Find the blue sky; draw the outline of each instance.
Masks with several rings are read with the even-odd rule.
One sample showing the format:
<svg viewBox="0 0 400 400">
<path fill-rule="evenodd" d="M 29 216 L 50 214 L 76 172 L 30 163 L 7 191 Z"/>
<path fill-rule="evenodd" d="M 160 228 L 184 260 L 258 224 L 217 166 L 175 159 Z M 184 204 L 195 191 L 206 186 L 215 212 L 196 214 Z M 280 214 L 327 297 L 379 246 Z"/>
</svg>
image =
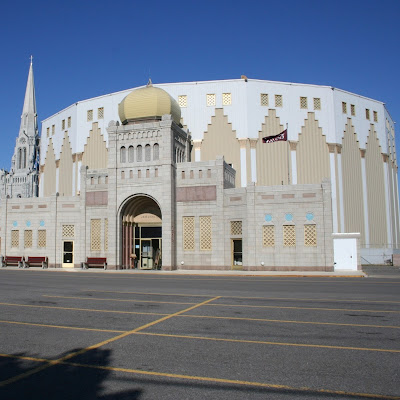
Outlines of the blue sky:
<svg viewBox="0 0 400 400">
<path fill-rule="evenodd" d="M 34 68 L 38 114 L 41 121 L 76 101 L 145 84 L 150 76 L 155 83 L 239 78 L 243 73 L 250 78 L 327 85 L 336 87 L 385 102 L 394 121 L 400 121 L 400 87 L 399 72 L 400 0 L 337 0 L 333 2 L 320 0 L 244 1 L 140 1 L 45 1 L 5 0 L 0 9 L 1 66 L 0 81 L 0 115 L 1 127 L 0 168 L 9 168 L 20 121 L 30 56 L 34 55 Z"/>
</svg>

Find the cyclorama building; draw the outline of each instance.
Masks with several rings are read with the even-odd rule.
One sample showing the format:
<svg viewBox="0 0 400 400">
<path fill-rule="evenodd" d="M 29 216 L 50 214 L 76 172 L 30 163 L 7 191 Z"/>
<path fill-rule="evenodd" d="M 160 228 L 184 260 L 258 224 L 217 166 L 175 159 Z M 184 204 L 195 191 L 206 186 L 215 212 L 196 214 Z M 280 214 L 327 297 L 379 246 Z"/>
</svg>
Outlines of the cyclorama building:
<svg viewBox="0 0 400 400">
<path fill-rule="evenodd" d="M 132 254 L 136 255 L 139 268 L 187 269 L 302 270 L 334 270 L 333 232 L 359 232 L 365 257 L 375 257 L 378 262 L 390 257 L 400 238 L 394 125 L 383 103 L 328 87 L 242 79 L 226 81 L 182 83 L 142 87 L 78 102 L 43 121 L 39 148 L 34 96 L 33 73 L 31 64 L 20 130 L 10 172 L 2 171 L 1 255 L 48 256 L 50 266 L 78 268 L 89 257 L 107 257 L 108 268 L 125 268 L 132 265 Z M 288 141 L 264 144 L 261 138 L 275 135 L 288 129 Z M 39 152 L 41 161 L 35 163 Z"/>
</svg>

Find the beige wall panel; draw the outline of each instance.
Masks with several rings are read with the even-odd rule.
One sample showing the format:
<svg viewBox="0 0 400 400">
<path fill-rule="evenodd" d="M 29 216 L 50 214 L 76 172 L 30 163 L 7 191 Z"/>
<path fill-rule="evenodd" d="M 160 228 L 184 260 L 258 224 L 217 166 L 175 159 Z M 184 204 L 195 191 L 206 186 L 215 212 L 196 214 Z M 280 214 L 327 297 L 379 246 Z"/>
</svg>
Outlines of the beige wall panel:
<svg viewBox="0 0 400 400">
<path fill-rule="evenodd" d="M 54 195 L 56 192 L 56 163 L 52 140 L 50 137 L 47 149 L 44 168 L 44 176 L 43 193 L 44 197 Z"/>
<path fill-rule="evenodd" d="M 98 129 L 98 123 L 92 123 L 92 129 L 87 140 L 87 143 L 84 147 L 84 151 L 82 159 L 82 165 L 86 166 L 90 169 L 99 169 L 108 167 L 108 152 L 106 143 L 99 127 Z"/>
<path fill-rule="evenodd" d="M 341 214 L 343 211 L 341 210 L 340 201 L 340 186 L 339 177 L 338 158 L 338 154 L 336 149 L 335 156 L 335 166 L 336 186 L 336 202 L 337 216 L 337 220 L 338 232 L 342 232 L 341 223 Z M 341 152 L 341 147 L 340 150 Z"/>
<path fill-rule="evenodd" d="M 365 245 L 364 205 L 363 200 L 362 170 L 361 167 L 361 155 L 357 136 L 351 123 L 351 119 L 348 119 L 345 127 L 344 136 L 342 143 L 342 158 L 343 191 L 345 232 L 359 232 L 361 235 L 360 243 Z"/>
<path fill-rule="evenodd" d="M 257 185 L 265 186 L 266 185 L 275 185 L 288 184 L 288 142 L 284 142 L 262 143 L 262 138 L 268 136 L 272 136 L 280 133 L 285 129 L 276 115 L 276 110 L 269 110 L 258 136 L 258 141 L 256 146 L 257 174 Z"/>
<path fill-rule="evenodd" d="M 59 171 L 59 192 L 60 196 L 72 196 L 72 180 L 73 168 L 72 153 L 70 145 L 68 133 L 66 131 L 65 133 L 61 150 L 60 158 Z"/>
<path fill-rule="evenodd" d="M 400 220 L 399 215 L 399 204 L 398 191 L 398 187 L 397 190 L 395 192 L 395 216 L 397 225 L 397 243 L 396 240 L 393 240 L 393 244 L 394 243 L 396 242 L 396 248 L 400 248 L 399 237 L 400 239 L 400 228 L 399 224 Z M 393 176 L 396 176 L 398 172 L 397 169 L 397 167 L 394 167 L 393 170 Z M 395 179 L 395 188 L 397 184 Z"/>
<path fill-rule="evenodd" d="M 365 157 L 366 167 L 367 193 L 368 214 L 369 228 L 369 239 L 371 247 L 384 247 L 388 242 L 387 234 L 386 211 L 385 192 L 383 159 L 378 137 L 372 123 L 366 145 L 366 153 Z"/>
<path fill-rule="evenodd" d="M 215 160 L 217 156 L 223 155 L 227 163 L 232 165 L 236 172 L 236 187 L 241 187 L 241 173 L 240 146 L 236 136 L 236 132 L 232 128 L 232 124 L 228 122 L 228 118 L 223 113 L 223 109 L 215 109 L 215 116 L 212 117 L 211 122 L 208 126 L 208 130 L 204 134 L 204 138 L 201 147 L 201 161 Z"/>
<path fill-rule="evenodd" d="M 395 207 L 395 195 L 393 190 L 393 186 L 394 170 L 392 167 L 392 163 L 389 157 L 388 166 L 388 175 L 389 197 L 389 203 L 391 222 L 391 227 L 392 243 L 395 243 L 396 239 L 396 233 L 395 218 L 396 214 Z M 392 155 L 389 156 L 392 157 Z"/>
<path fill-rule="evenodd" d="M 306 184 L 321 183 L 324 178 L 330 178 L 330 172 L 329 151 L 325 136 L 322 135 L 322 130 L 319 126 L 314 113 L 309 112 L 304 125 L 299 136 L 299 142 L 297 146 L 296 159 L 297 157 L 297 178 L 298 184 Z"/>
</svg>

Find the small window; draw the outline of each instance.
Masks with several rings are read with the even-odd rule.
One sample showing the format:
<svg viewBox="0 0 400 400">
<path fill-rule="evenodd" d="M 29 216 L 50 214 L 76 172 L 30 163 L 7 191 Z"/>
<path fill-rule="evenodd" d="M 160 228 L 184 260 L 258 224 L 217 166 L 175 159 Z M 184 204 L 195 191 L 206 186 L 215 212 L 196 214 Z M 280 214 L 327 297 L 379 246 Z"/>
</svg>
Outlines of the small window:
<svg viewBox="0 0 400 400">
<path fill-rule="evenodd" d="M 51 136 L 50 135 L 50 129 L 51 128 L 47 127 L 47 137 Z"/>
<path fill-rule="evenodd" d="M 151 159 L 151 147 L 148 143 L 146 146 L 145 144 L 145 161 L 150 161 Z"/>
<path fill-rule="evenodd" d="M 356 115 L 355 106 L 354 104 L 351 104 L 351 115 L 354 116 Z"/>
<path fill-rule="evenodd" d="M 146 169 L 146 178 L 149 178 L 150 176 L 150 170 L 148 169 Z"/>
<path fill-rule="evenodd" d="M 342 102 L 342 112 L 343 114 L 347 114 L 347 104 L 346 102 Z"/>
<path fill-rule="evenodd" d="M 306 109 L 308 108 L 307 103 L 307 97 L 300 97 L 300 108 L 302 109 Z"/>
<path fill-rule="evenodd" d="M 132 179 L 133 179 L 133 170 L 130 170 L 129 173 L 129 178 Z"/>
<path fill-rule="evenodd" d="M 199 178 L 203 178 L 203 171 L 201 170 L 199 170 Z"/>
<path fill-rule="evenodd" d="M 126 149 L 123 145 L 120 149 L 120 162 L 122 163 L 126 163 Z"/>
<path fill-rule="evenodd" d="M 261 107 L 262 106 L 267 106 L 269 105 L 269 101 L 268 94 L 265 93 L 261 93 L 260 98 Z"/>
<path fill-rule="evenodd" d="M 88 110 L 87 113 L 87 121 L 92 121 L 93 119 L 93 110 Z"/>
<path fill-rule="evenodd" d="M 98 119 L 103 119 L 104 117 L 104 107 L 100 107 L 102 108 L 98 108 Z"/>
<path fill-rule="evenodd" d="M 283 99 L 282 95 L 275 95 L 275 107 L 283 107 Z"/>
<path fill-rule="evenodd" d="M 68 128 L 72 127 L 71 126 L 71 117 L 68 117 Z"/>
<path fill-rule="evenodd" d="M 321 99 L 319 98 L 315 98 L 313 99 L 314 103 L 314 110 L 321 110 Z"/>
<path fill-rule="evenodd" d="M 141 170 L 138 170 L 138 178 L 141 178 Z"/>
<path fill-rule="evenodd" d="M 137 151 L 137 156 L 136 158 L 137 162 L 142 162 L 142 147 L 143 146 L 139 145 L 137 147 L 136 153 Z"/>
<path fill-rule="evenodd" d="M 128 151 L 128 162 L 130 163 L 134 162 L 134 148 L 133 146 L 129 146 Z"/>
<path fill-rule="evenodd" d="M 125 179 L 125 171 L 121 171 L 121 179 Z"/>
<path fill-rule="evenodd" d="M 62 120 L 62 130 L 65 130 L 65 120 L 66 119 Z"/>
<path fill-rule="evenodd" d="M 158 168 L 155 168 L 155 177 L 158 177 Z"/>
<path fill-rule="evenodd" d="M 187 106 L 187 96 L 185 95 L 179 95 L 178 98 L 178 103 L 181 108 L 186 108 Z"/>
<path fill-rule="evenodd" d="M 378 122 L 378 113 L 375 111 L 373 111 L 373 114 L 374 122 Z"/>
<path fill-rule="evenodd" d="M 182 171 L 181 175 L 182 179 L 185 179 L 185 171 Z"/>
<path fill-rule="evenodd" d="M 52 135 L 56 134 L 55 133 L 55 125 L 52 125 Z"/>
<path fill-rule="evenodd" d="M 159 144 L 157 143 L 156 142 L 153 146 L 153 160 L 159 160 Z"/>
<path fill-rule="evenodd" d="M 370 120 L 370 110 L 368 109 L 364 110 L 366 111 L 366 119 L 369 120 Z"/>
<path fill-rule="evenodd" d="M 214 94 L 207 94 L 206 96 L 206 100 L 207 106 L 215 106 L 216 104 L 216 95 Z"/>
<path fill-rule="evenodd" d="M 223 93 L 222 97 L 222 101 L 223 105 L 231 105 L 232 103 L 232 98 L 231 93 Z"/>
</svg>

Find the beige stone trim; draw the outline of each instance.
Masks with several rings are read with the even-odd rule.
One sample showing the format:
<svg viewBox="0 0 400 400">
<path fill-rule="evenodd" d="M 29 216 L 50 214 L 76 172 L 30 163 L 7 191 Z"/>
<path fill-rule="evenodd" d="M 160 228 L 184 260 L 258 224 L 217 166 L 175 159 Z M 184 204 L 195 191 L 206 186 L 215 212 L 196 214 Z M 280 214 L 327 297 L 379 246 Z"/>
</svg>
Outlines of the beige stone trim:
<svg viewBox="0 0 400 400">
<path fill-rule="evenodd" d="M 196 150 L 200 149 L 202 144 L 202 140 L 193 140 L 192 143 L 194 149 Z"/>
<path fill-rule="evenodd" d="M 55 165 L 56 163 L 56 168 L 59 168 L 60 162 L 60 160 L 56 160 Z"/>
<path fill-rule="evenodd" d="M 328 144 L 329 153 L 335 153 L 337 148 L 336 144 Z"/>
<path fill-rule="evenodd" d="M 240 149 L 246 148 L 248 139 L 246 138 L 241 138 L 239 139 L 238 140 L 240 146 Z"/>
<path fill-rule="evenodd" d="M 341 154 L 342 152 L 342 145 L 338 144 L 337 146 L 336 144 L 336 148 L 337 154 Z"/>
<path fill-rule="evenodd" d="M 296 151 L 298 143 L 297 141 L 289 141 L 290 151 Z"/>
<path fill-rule="evenodd" d="M 360 149 L 360 152 L 361 158 L 365 158 L 366 150 L 364 149 Z"/>
<path fill-rule="evenodd" d="M 257 147 L 258 139 L 248 139 L 249 143 L 250 143 L 250 147 L 251 149 L 255 149 Z"/>
<path fill-rule="evenodd" d="M 382 156 L 383 158 L 383 162 L 386 163 L 387 163 L 389 158 L 388 154 L 384 154 L 383 152 Z"/>
</svg>

